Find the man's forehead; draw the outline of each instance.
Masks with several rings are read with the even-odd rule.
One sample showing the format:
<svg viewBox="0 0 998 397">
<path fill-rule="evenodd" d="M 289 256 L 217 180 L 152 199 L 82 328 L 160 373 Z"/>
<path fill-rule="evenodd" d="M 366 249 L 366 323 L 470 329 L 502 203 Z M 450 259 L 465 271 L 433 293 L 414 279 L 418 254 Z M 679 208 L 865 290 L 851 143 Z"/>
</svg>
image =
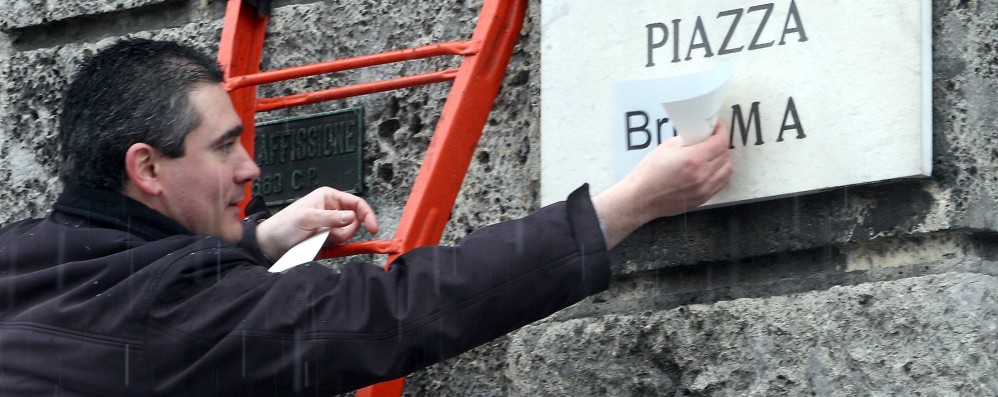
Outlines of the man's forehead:
<svg viewBox="0 0 998 397">
<path fill-rule="evenodd" d="M 200 124 L 194 131 L 201 130 L 205 133 L 204 139 L 214 142 L 230 140 L 241 135 L 243 131 L 243 125 L 231 102 L 229 95 L 220 83 L 218 84 L 204 84 L 197 87 L 194 91 L 190 92 L 190 97 L 192 102 L 200 115 L 201 120 Z"/>
</svg>

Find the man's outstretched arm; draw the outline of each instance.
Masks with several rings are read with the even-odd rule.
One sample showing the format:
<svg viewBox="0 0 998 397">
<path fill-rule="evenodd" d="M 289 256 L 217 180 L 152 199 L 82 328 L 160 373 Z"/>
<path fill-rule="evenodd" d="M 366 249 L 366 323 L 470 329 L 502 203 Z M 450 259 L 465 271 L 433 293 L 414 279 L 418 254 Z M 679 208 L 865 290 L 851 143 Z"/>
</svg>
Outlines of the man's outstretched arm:
<svg viewBox="0 0 998 397">
<path fill-rule="evenodd" d="M 680 214 L 695 208 L 708 200 L 726 185 L 732 169 L 728 153 L 727 128 L 719 123 L 712 137 L 697 145 L 683 146 L 679 138 L 667 140 L 646 157 L 622 180 L 594 197 L 593 205 L 607 238 L 607 248 L 611 249 L 628 235 L 644 224 L 656 218 Z M 372 233 L 376 233 L 378 228 L 374 212 L 365 200 L 353 195 L 328 188 L 320 188 L 262 223 L 257 230 L 257 237 L 261 248 L 270 258 L 278 258 L 294 245 L 306 239 L 318 229 L 326 227 L 332 228 L 330 239 L 338 243 L 347 242 L 362 226 Z"/>
</svg>

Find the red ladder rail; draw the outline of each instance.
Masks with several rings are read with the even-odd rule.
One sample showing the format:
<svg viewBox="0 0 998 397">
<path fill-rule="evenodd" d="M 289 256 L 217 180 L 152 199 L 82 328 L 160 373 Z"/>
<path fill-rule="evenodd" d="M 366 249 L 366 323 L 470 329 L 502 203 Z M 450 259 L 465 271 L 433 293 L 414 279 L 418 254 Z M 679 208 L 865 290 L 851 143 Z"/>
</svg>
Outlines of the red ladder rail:
<svg viewBox="0 0 998 397">
<path fill-rule="evenodd" d="M 262 72 L 259 65 L 268 18 L 241 0 L 228 0 L 218 59 L 225 73 L 225 85 L 244 124 L 242 144 L 253 155 L 255 113 L 440 82 L 453 83 L 393 238 L 323 247 L 318 258 L 329 258 L 365 253 L 389 254 L 385 269 L 401 254 L 417 247 L 438 244 L 500 86 L 523 22 L 528 0 L 485 0 L 474 32 L 469 41 L 449 42 Z M 435 56 L 462 56 L 463 60 L 458 68 L 271 98 L 257 98 L 256 86 L 292 79 Z M 404 378 L 367 387 L 356 392 L 358 397 L 402 395 Z M 245 197 L 252 196 L 248 185 Z"/>
</svg>

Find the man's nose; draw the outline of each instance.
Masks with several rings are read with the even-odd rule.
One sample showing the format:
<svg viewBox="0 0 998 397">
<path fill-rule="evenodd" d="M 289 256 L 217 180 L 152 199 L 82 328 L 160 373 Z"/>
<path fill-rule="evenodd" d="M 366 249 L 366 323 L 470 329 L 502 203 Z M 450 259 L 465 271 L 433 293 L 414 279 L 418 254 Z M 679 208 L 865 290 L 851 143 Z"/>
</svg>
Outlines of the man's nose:
<svg viewBox="0 0 998 397">
<path fill-rule="evenodd" d="M 235 173 L 235 178 L 238 183 L 249 183 L 256 179 L 260 176 L 260 169 L 253 159 L 245 149 L 241 143 L 239 146 L 241 157 Z"/>
</svg>

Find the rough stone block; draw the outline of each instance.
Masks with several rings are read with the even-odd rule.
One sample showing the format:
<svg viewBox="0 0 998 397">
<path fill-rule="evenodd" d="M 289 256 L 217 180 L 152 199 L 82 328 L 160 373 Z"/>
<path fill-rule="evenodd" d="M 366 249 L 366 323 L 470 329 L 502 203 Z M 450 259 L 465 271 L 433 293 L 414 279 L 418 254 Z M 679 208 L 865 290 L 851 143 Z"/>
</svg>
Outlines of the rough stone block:
<svg viewBox="0 0 998 397">
<path fill-rule="evenodd" d="M 998 306 L 998 277 L 967 273 L 946 274 L 828 289 L 824 291 L 759 299 L 741 299 L 708 305 L 692 305 L 666 311 L 588 318 L 525 327 L 512 337 L 505 374 L 512 379 L 511 395 L 631 396 L 636 395 L 754 396 L 953 395 L 998 395 Z"/>
<path fill-rule="evenodd" d="M 153 4 L 172 2 L 177 0 L 124 0 L 82 1 L 78 0 L 70 1 L 38 0 L 13 0 L 0 9 L 0 30 L 6 31 L 14 29 L 18 29 L 50 22 L 59 21 L 74 17 L 85 16 L 137 8 Z"/>
</svg>

